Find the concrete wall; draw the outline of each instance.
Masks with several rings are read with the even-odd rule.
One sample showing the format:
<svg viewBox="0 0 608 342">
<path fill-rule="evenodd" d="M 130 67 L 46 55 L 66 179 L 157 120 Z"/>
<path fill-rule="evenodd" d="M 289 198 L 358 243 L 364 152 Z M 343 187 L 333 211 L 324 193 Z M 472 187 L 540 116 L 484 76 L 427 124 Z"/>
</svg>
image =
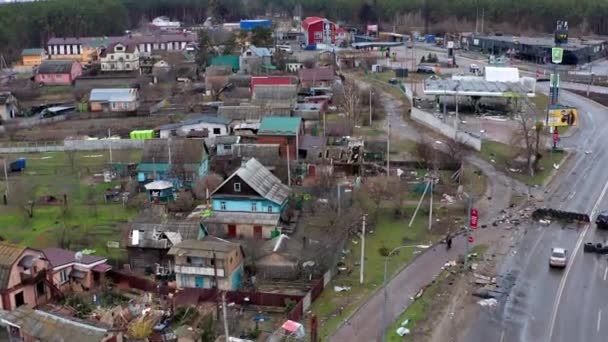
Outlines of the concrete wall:
<svg viewBox="0 0 608 342">
<path fill-rule="evenodd" d="M 413 107 L 410 115 L 413 120 L 422 124 L 434 130 L 451 139 L 473 148 L 479 152 L 481 149 L 481 140 L 461 131 L 458 131 L 453 127 L 443 122 L 438 118 L 431 114 Z"/>
<path fill-rule="evenodd" d="M 118 139 L 111 139 L 107 140 L 66 140 L 62 143 L 26 143 L 4 147 L 0 147 L 0 153 L 29 153 L 44 152 L 59 151 L 74 150 L 78 151 L 101 150 L 105 150 L 111 148 L 116 150 L 123 149 L 143 149 L 144 140 Z"/>
<path fill-rule="evenodd" d="M 453 127 L 445 123 L 438 118 L 431 114 L 417 108 L 412 107 L 410 116 L 413 120 L 426 126 L 434 130 L 451 139 L 466 145 L 478 151 L 481 151 L 481 139 L 472 136 L 466 132 L 458 131 Z M 400 88 L 412 104 L 413 101 L 413 93 L 407 85 L 402 83 Z"/>
</svg>

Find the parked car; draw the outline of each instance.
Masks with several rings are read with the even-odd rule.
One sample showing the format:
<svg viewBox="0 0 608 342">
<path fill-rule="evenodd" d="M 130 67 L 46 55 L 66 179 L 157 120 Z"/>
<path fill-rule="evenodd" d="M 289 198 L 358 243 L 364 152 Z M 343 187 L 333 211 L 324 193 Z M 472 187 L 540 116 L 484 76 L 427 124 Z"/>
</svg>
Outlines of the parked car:
<svg viewBox="0 0 608 342">
<path fill-rule="evenodd" d="M 567 265 L 568 259 L 567 255 L 567 251 L 563 248 L 552 248 L 549 263 L 550 267 L 554 267 L 565 268 Z"/>
<path fill-rule="evenodd" d="M 480 72 L 480 67 L 476 64 L 470 64 L 469 68 L 469 72 L 475 74 L 479 74 Z"/>
<path fill-rule="evenodd" d="M 417 67 L 416 72 L 420 74 L 435 74 L 435 68 L 431 66 L 421 65 Z"/>
<path fill-rule="evenodd" d="M 597 217 L 595 222 L 597 226 L 598 229 L 608 229 L 608 212 L 604 211 L 605 212 L 601 212 Z"/>
</svg>

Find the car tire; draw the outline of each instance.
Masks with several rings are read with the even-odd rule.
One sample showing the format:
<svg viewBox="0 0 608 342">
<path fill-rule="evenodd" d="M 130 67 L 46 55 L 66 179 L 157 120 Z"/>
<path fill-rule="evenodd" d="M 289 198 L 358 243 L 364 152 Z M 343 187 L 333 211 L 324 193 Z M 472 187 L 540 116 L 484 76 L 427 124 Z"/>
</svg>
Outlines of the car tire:
<svg viewBox="0 0 608 342">
<path fill-rule="evenodd" d="M 608 254 L 608 246 L 604 246 L 602 249 L 597 251 L 600 254 L 604 254 L 602 255 Z"/>
<path fill-rule="evenodd" d="M 588 242 L 584 244 L 584 252 L 592 253 L 596 252 L 596 247 L 593 243 L 589 242 Z"/>
<path fill-rule="evenodd" d="M 602 243 L 597 243 L 595 246 L 597 252 L 598 252 L 603 249 Z"/>
</svg>

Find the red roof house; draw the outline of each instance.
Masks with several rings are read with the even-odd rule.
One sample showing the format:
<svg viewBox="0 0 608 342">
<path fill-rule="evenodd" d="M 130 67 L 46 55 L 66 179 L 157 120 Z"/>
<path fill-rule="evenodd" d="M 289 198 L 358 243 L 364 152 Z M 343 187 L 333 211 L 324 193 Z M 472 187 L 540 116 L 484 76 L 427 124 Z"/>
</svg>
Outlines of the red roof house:
<svg viewBox="0 0 608 342">
<path fill-rule="evenodd" d="M 335 44 L 336 38 L 336 33 L 337 25 L 325 18 L 315 17 L 309 17 L 304 19 L 302 23 L 302 27 L 305 37 L 305 41 L 307 45 L 311 45 L 319 43 L 331 44 Z"/>
<path fill-rule="evenodd" d="M 257 77 L 256 75 L 251 78 L 251 87 L 250 89 L 252 93 L 256 85 L 290 85 L 296 83 L 293 77 L 289 76 L 276 76 L 272 77 L 262 76 Z"/>
</svg>

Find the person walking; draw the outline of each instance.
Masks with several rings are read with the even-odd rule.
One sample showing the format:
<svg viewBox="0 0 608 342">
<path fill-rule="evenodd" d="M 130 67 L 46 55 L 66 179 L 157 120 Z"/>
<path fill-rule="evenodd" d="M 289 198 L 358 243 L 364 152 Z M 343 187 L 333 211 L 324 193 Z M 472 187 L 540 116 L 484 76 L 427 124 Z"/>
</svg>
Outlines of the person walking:
<svg viewBox="0 0 608 342">
<path fill-rule="evenodd" d="M 452 238 L 450 234 L 448 232 L 448 235 L 446 237 L 446 247 L 447 245 L 446 249 L 448 250 L 451 249 L 452 243 Z"/>
</svg>

